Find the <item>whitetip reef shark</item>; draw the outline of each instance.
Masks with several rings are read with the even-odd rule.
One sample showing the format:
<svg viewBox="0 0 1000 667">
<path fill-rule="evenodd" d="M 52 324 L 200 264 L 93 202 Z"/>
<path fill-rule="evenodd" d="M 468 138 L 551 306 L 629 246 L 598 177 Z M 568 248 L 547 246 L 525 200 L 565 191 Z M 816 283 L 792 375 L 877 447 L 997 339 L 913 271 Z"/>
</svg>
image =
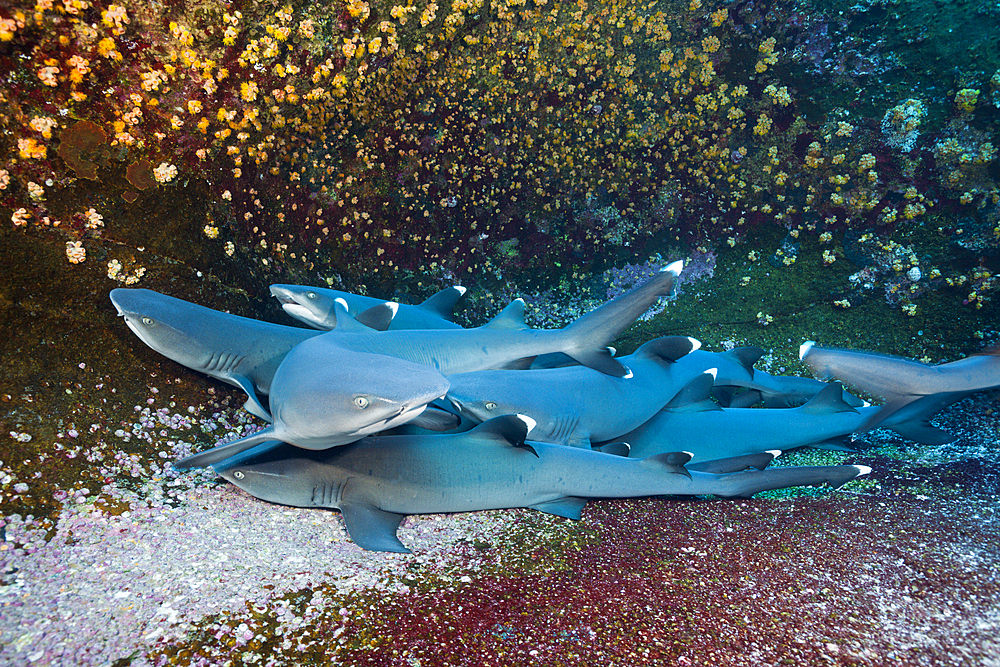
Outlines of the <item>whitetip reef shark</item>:
<svg viewBox="0 0 1000 667">
<path fill-rule="evenodd" d="M 282 284 L 274 284 L 269 287 L 271 293 L 279 302 L 286 313 L 300 321 L 316 329 L 333 330 L 337 323 L 334 305 L 338 298 L 344 301 L 350 314 L 356 317 L 368 309 L 379 306 L 386 301 L 375 298 L 327 288 Z M 459 325 L 450 320 L 456 302 L 466 293 L 466 287 L 452 286 L 436 293 L 418 305 L 397 304 L 398 309 L 388 326 L 388 330 L 413 329 L 460 329 Z"/>
<path fill-rule="evenodd" d="M 898 411 L 918 401 L 931 405 L 943 404 L 937 409 L 942 409 L 972 392 L 1000 387 L 1000 348 L 995 348 L 952 362 L 933 366 L 910 360 L 878 354 L 839 349 L 815 347 L 815 341 L 807 341 L 800 346 L 799 357 L 821 379 L 834 378 L 885 400 L 885 404 L 855 431 L 861 433 L 880 425 Z"/>
<path fill-rule="evenodd" d="M 298 344 L 323 332 L 314 330 L 274 324 L 225 313 L 146 289 L 134 288 L 118 288 L 110 292 L 111 301 L 131 331 L 152 349 L 180 364 L 242 389 L 248 397 L 244 407 L 252 414 L 270 423 L 271 415 L 256 394 L 269 394 L 273 376 L 286 354 Z"/>
<path fill-rule="evenodd" d="M 174 469 L 184 469 L 211 465 L 268 440 L 279 440 L 304 449 L 317 450 L 343 445 L 414 420 L 424 412 L 429 403 L 444 396 L 449 386 L 448 380 L 432 367 L 396 358 L 344 349 L 332 346 L 319 351 L 304 350 L 299 346 L 290 351 L 274 375 L 270 400 L 273 423 L 262 430 L 239 439 L 184 458 L 174 463 Z"/>
<path fill-rule="evenodd" d="M 532 440 L 589 448 L 593 441 L 607 441 L 644 423 L 663 407 L 688 381 L 687 375 L 673 372 L 676 361 L 700 347 L 700 341 L 684 336 L 669 336 L 648 341 L 632 354 L 618 359 L 632 371 L 632 377 L 624 378 L 606 375 L 584 366 L 544 369 L 514 370 L 490 370 L 450 375 L 451 386 L 446 397 L 460 414 L 480 422 L 505 414 L 524 414 L 537 422 L 532 434 Z"/>
<path fill-rule="evenodd" d="M 490 420 L 462 434 L 379 436 L 317 453 L 268 442 L 213 466 L 219 475 L 258 499 L 296 507 L 340 509 L 350 538 L 359 546 L 367 550 L 410 553 L 395 533 L 405 515 L 526 507 L 577 520 L 587 499 L 637 497 L 656 495 L 717 495 L 727 497 L 749 497 L 760 491 L 803 485 L 827 485 L 836 488 L 869 471 L 867 467 L 847 465 L 744 470 L 745 461 L 736 461 L 734 470 L 721 463 L 713 472 L 690 471 L 683 466 L 691 458 L 687 452 L 667 453 L 644 459 L 634 459 L 582 449 L 526 441 L 534 421 L 522 415 L 507 415 Z"/>
</svg>

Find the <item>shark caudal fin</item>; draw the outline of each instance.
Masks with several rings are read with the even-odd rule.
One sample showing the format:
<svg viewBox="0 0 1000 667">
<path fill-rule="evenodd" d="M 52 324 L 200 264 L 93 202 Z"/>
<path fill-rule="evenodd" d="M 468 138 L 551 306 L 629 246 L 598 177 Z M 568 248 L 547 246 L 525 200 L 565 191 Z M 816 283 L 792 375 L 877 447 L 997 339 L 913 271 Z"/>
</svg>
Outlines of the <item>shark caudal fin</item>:
<svg viewBox="0 0 1000 667">
<path fill-rule="evenodd" d="M 181 470 L 209 466 L 223 461 L 266 441 L 275 439 L 274 426 L 269 426 L 253 434 L 228 443 L 222 444 L 205 451 L 181 459 L 173 464 L 174 469 Z"/>
<path fill-rule="evenodd" d="M 609 353 L 607 345 L 641 316 L 662 296 L 667 296 L 672 293 L 675 280 L 682 269 L 684 263 L 680 261 L 670 264 L 645 283 L 617 297 L 586 314 L 562 329 L 571 340 L 563 352 L 582 364 L 609 375 L 617 377 L 629 377 L 632 373 Z"/>
<path fill-rule="evenodd" d="M 744 471 L 719 476 L 717 480 L 719 488 L 710 492 L 717 496 L 729 498 L 749 498 L 760 492 L 798 486 L 828 486 L 835 490 L 859 476 L 868 474 L 871 469 L 865 466 L 841 465 L 837 466 L 806 466 Z"/>
<path fill-rule="evenodd" d="M 453 316 L 453 310 L 458 300 L 466 293 L 467 289 L 462 286 L 452 286 L 438 292 L 419 304 L 419 307 L 429 311 L 447 320 L 451 320 Z"/>
</svg>

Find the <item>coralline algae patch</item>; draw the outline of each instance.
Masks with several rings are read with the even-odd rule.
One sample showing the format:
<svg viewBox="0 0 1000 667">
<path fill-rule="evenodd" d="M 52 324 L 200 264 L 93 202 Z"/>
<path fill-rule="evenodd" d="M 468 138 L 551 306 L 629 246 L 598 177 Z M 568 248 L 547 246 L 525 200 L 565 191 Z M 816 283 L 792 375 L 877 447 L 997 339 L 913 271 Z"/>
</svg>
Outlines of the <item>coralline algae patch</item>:
<svg viewBox="0 0 1000 667">
<path fill-rule="evenodd" d="M 583 514 L 588 536 L 562 551 L 553 543 L 529 552 L 534 567 L 512 567 L 494 554 L 495 566 L 402 594 L 372 590 L 344 596 L 331 586 L 281 600 L 234 631 L 241 619 L 223 618 L 200 630 L 196 642 L 162 646 L 150 660 L 156 664 L 235 664 L 466 665 L 585 665 L 602 664 L 751 665 L 770 664 L 901 665 L 982 664 L 994 651 L 1000 612 L 1000 589 L 996 576 L 996 513 L 978 506 L 894 501 L 875 498 L 692 503 L 643 500 L 592 503 Z M 984 511 L 992 522 L 983 528 Z M 488 542 L 476 548 L 489 553 Z"/>
<path fill-rule="evenodd" d="M 68 504 L 48 531 L 41 523 L 7 516 L 2 527 L 5 541 L 0 547 L 0 602 L 4 611 L 0 625 L 0 664 L 98 665 L 141 654 L 157 641 L 182 639 L 206 615 L 223 613 L 252 618 L 269 609 L 281 609 L 279 597 L 305 589 L 322 589 L 342 594 L 354 590 L 402 592 L 408 587 L 401 581 L 415 564 L 419 564 L 423 577 L 438 576 L 462 562 L 465 571 L 475 570 L 463 555 L 473 541 L 487 534 L 488 515 L 471 514 L 448 518 L 437 516 L 409 518 L 399 534 L 419 555 L 403 556 L 363 551 L 348 541 L 338 513 L 277 507 L 256 501 L 229 486 L 200 486 L 180 496 L 175 507 L 140 501 L 131 502 L 127 511 L 116 513 L 91 502 Z M 229 636 L 241 645 L 247 641 L 243 629 Z"/>
</svg>

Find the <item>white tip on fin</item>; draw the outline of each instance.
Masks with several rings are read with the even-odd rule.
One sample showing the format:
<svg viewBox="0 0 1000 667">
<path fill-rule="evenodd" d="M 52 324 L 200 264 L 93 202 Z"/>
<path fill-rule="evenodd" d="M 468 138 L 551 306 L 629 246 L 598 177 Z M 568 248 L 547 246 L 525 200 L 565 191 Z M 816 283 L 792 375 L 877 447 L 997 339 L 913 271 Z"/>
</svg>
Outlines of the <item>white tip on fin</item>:
<svg viewBox="0 0 1000 667">
<path fill-rule="evenodd" d="M 463 295 L 467 292 L 467 288 L 463 286 L 462 286 L 457 285 L 452 287 L 456 290 L 461 294 L 459 295 Z"/>
<path fill-rule="evenodd" d="M 691 351 L 695 351 L 700 349 L 702 345 L 700 341 L 692 337 L 688 337 L 688 339 L 691 343 L 692 347 Z"/>
<path fill-rule="evenodd" d="M 782 450 L 775 449 L 773 450 L 766 450 L 766 454 L 767 453 L 771 454 L 773 458 L 777 458 L 778 457 L 782 454 Z"/>
<path fill-rule="evenodd" d="M 526 424 L 528 433 L 530 433 L 535 426 L 537 421 L 528 416 L 520 413 L 515 415 L 520 419 Z"/>
<path fill-rule="evenodd" d="M 799 352 L 799 356 L 800 360 L 804 358 L 815 344 L 815 341 L 807 341 L 800 345 Z"/>
<path fill-rule="evenodd" d="M 705 374 L 709 374 L 712 376 L 713 380 L 717 378 L 718 370 L 717 368 L 711 368 L 704 371 Z"/>
<path fill-rule="evenodd" d="M 854 467 L 859 471 L 857 476 L 862 476 L 870 474 L 872 470 L 870 467 L 862 465 L 855 465 Z"/>
<path fill-rule="evenodd" d="M 683 268 L 684 264 L 683 260 L 678 260 L 666 266 L 665 270 L 673 273 L 675 276 L 680 274 Z"/>
<path fill-rule="evenodd" d="M 345 310 L 349 310 L 349 308 L 348 304 L 345 299 L 341 297 L 338 297 L 334 299 L 334 301 L 340 304 Z"/>
<path fill-rule="evenodd" d="M 386 304 L 392 312 L 393 316 L 395 316 L 398 311 L 400 305 L 396 302 L 386 302 Z"/>
</svg>

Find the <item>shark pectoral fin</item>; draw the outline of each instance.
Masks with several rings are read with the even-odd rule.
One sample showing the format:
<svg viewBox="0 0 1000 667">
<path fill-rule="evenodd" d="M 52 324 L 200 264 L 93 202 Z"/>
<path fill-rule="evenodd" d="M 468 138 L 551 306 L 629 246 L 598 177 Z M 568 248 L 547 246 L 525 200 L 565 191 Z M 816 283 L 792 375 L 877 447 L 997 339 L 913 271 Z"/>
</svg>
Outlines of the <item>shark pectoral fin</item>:
<svg viewBox="0 0 1000 667">
<path fill-rule="evenodd" d="M 939 445 L 948 443 L 954 441 L 956 437 L 948 432 L 933 426 L 928 423 L 903 423 L 883 426 L 895 432 L 905 438 L 926 445 Z"/>
<path fill-rule="evenodd" d="M 566 354 L 581 364 L 608 375 L 615 377 L 630 377 L 632 373 L 629 369 L 613 357 L 611 348 L 600 348 L 602 349 L 582 350 L 563 350 Z"/>
<path fill-rule="evenodd" d="M 358 502 L 341 503 L 340 508 L 349 536 L 357 545 L 366 550 L 375 551 L 406 553 L 411 553 L 398 539 L 396 532 L 405 515 L 382 510 L 372 505 Z"/>
<path fill-rule="evenodd" d="M 274 426 L 269 426 L 255 433 L 245 437 L 181 459 L 173 464 L 173 469 L 182 470 L 213 465 L 251 448 L 263 442 L 274 439 Z"/>
<path fill-rule="evenodd" d="M 670 473 L 682 475 L 691 478 L 690 472 L 685 468 L 685 464 L 692 459 L 692 454 L 688 452 L 668 452 L 651 456 L 641 459 L 641 464 L 646 465 L 655 466 L 665 470 Z"/>
<path fill-rule="evenodd" d="M 713 474 L 725 474 L 743 471 L 749 469 L 764 470 L 776 456 L 775 451 L 769 451 L 695 463 L 686 466 L 689 470 Z"/>
<path fill-rule="evenodd" d="M 358 314 L 355 318 L 357 322 L 377 331 L 384 331 L 388 329 L 398 309 L 398 303 L 387 302 L 367 309 Z"/>
<path fill-rule="evenodd" d="M 538 511 L 562 517 L 577 520 L 581 520 L 581 512 L 587 501 L 585 498 L 571 497 L 564 497 L 551 501 L 540 503 L 530 506 L 530 508 Z"/>
<path fill-rule="evenodd" d="M 248 376 L 240 375 L 234 375 L 231 379 L 236 385 L 246 393 L 248 397 L 243 406 L 249 413 L 269 423 L 273 421 L 268 409 L 261 403 L 257 395 L 255 386 Z"/>
<path fill-rule="evenodd" d="M 611 443 L 604 443 L 596 448 L 603 453 L 604 453 L 616 456 L 628 457 L 630 450 L 630 445 L 624 442 L 615 442 Z"/>
<path fill-rule="evenodd" d="M 419 307 L 429 311 L 447 320 L 451 320 L 454 308 L 457 302 L 467 291 L 465 287 L 461 286 L 454 286 L 442 290 L 438 292 L 419 304 Z"/>
</svg>

